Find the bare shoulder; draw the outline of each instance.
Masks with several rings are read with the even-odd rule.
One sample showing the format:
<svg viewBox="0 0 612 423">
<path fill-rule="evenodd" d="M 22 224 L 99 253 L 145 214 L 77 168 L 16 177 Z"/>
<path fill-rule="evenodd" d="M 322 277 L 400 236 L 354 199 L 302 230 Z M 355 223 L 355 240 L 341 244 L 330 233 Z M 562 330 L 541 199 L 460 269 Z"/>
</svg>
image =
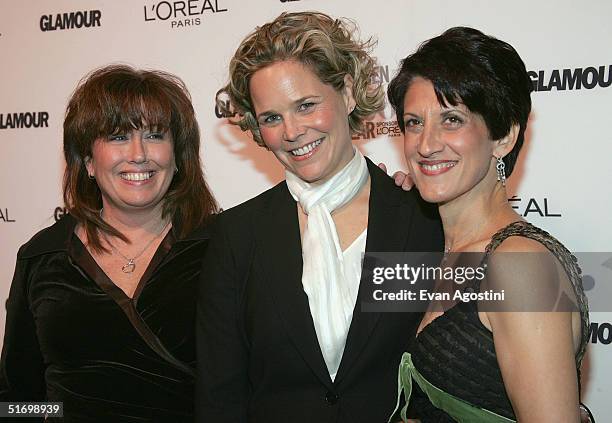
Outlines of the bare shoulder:
<svg viewBox="0 0 612 423">
<path fill-rule="evenodd" d="M 499 282 L 509 282 L 513 285 L 519 284 L 523 289 L 529 286 L 535 281 L 543 281 L 557 275 L 556 259 L 554 254 L 544 245 L 536 240 L 521 236 L 511 236 L 504 240 L 500 244 L 490 255 L 487 261 L 488 267 L 487 271 L 489 279 L 493 279 Z M 521 285 L 522 282 L 528 285 L 526 286 Z"/>
<path fill-rule="evenodd" d="M 523 316 L 519 314 L 511 313 L 498 317 L 502 320 L 509 319 L 529 320 L 538 314 L 532 312 L 549 311 L 553 310 L 565 285 L 566 276 L 555 255 L 543 244 L 535 240 L 520 236 L 511 236 L 503 241 L 490 255 L 487 259 L 487 276 L 481 285 L 481 289 L 504 293 L 504 302 L 486 311 L 530 312 Z M 490 313 L 484 313 L 484 317 L 490 317 Z M 485 318 L 483 323 L 489 320 Z"/>
</svg>

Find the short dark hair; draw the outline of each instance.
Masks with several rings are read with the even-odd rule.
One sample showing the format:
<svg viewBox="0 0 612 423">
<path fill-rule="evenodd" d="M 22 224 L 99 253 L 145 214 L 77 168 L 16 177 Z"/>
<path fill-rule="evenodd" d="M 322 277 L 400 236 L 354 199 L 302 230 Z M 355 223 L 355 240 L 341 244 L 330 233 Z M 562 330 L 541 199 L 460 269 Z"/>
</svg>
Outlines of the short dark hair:
<svg viewBox="0 0 612 423">
<path fill-rule="evenodd" d="M 95 180 L 89 178 L 85 166 L 86 158 L 92 156 L 92 146 L 97 139 L 113 133 L 153 127 L 159 131 L 171 131 L 177 171 L 164 198 L 163 215 L 178 219 L 180 223 L 180 238 L 201 225 L 218 210 L 217 204 L 204 179 L 199 153 L 200 141 L 199 129 L 189 93 L 183 81 L 174 75 L 156 70 L 138 70 L 126 65 L 110 65 L 92 71 L 81 80 L 69 101 L 64 122 L 63 142 L 66 165 L 63 186 L 64 201 L 71 215 L 84 226 L 90 246 L 97 250 L 102 250 L 98 230 L 126 240 L 124 236 L 100 218 L 99 211 L 102 206 L 101 192 Z"/>
<path fill-rule="evenodd" d="M 507 135 L 514 124 L 519 125 L 518 137 L 514 148 L 503 159 L 507 176 L 511 174 L 523 143 L 528 119 L 531 108 L 530 94 L 532 86 L 524 63 L 516 51 L 510 44 L 469 27 L 453 27 L 436 37 L 422 43 L 416 52 L 406 57 L 401 63 L 400 69 L 388 86 L 388 98 L 396 113 L 400 129 L 404 132 L 403 111 L 405 94 L 414 77 L 421 77 L 432 82 L 438 100 L 441 106 L 464 104 L 469 110 L 482 116 L 492 139 L 497 140 Z"/>
</svg>

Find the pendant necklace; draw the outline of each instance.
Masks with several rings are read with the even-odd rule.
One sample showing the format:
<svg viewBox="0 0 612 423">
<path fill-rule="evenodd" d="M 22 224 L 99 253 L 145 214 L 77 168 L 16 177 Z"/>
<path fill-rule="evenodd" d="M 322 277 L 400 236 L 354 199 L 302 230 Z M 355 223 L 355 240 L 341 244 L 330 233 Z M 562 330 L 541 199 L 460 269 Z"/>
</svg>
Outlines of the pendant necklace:
<svg viewBox="0 0 612 423">
<path fill-rule="evenodd" d="M 168 220 L 159 233 L 150 240 L 146 245 L 138 254 L 131 258 L 126 256 L 118 250 L 108 238 L 105 233 L 101 233 L 103 237 L 110 247 L 113 252 L 121 256 L 126 262 L 121 269 L 123 273 L 129 274 L 133 273 L 136 267 L 136 261 L 149 247 L 155 240 L 159 238 L 166 229 L 170 223 L 170 220 Z M 102 208 L 100 211 L 100 218 L 102 218 Z"/>
<path fill-rule="evenodd" d="M 442 263 L 446 262 L 446 261 L 448 258 L 451 251 L 451 245 L 449 244 L 447 245 L 445 245 L 443 254 Z"/>
</svg>

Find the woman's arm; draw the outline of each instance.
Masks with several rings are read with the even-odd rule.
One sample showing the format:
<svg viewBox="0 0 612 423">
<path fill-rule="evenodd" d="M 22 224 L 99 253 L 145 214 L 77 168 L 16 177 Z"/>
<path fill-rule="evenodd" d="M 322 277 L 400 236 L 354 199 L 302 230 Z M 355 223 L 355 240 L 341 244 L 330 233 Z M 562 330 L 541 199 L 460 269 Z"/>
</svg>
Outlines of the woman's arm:
<svg viewBox="0 0 612 423">
<path fill-rule="evenodd" d="M 27 297 L 27 288 L 28 276 L 26 260 L 19 259 L 19 254 L 6 306 L 7 313 L 5 331 L 0 366 L 0 401 L 44 401 L 46 394 L 44 374 L 45 367 L 36 333 L 36 328 L 34 318 L 30 309 Z"/>
<path fill-rule="evenodd" d="M 578 387 L 571 312 L 552 311 L 564 276 L 558 273 L 555 258 L 544 246 L 535 241 L 524 238 L 514 237 L 504 241 L 491 257 L 487 273 L 488 288 L 505 289 L 507 308 L 518 311 L 484 313 L 483 323 L 492 329 L 497 358 L 501 369 L 504 384 L 517 418 L 521 423 L 570 422 L 579 422 Z"/>
<path fill-rule="evenodd" d="M 197 356 L 197 384 L 195 404 L 197 422 L 234 423 L 243 423 L 247 421 L 248 383 L 247 369 L 248 355 L 240 334 L 238 296 L 238 284 L 239 278 L 236 261 L 229 241 L 223 227 L 223 223 L 218 221 L 205 257 L 199 286 L 196 324 Z M 223 214 L 218 219 L 223 220 Z"/>
</svg>

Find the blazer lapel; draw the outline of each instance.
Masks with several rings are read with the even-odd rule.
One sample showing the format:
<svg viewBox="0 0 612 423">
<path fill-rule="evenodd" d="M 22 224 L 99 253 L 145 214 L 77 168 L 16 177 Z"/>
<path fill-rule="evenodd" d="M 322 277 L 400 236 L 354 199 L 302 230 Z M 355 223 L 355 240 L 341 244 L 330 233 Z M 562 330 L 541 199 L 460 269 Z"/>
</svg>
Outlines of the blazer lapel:
<svg viewBox="0 0 612 423">
<path fill-rule="evenodd" d="M 281 183 L 277 188 L 276 194 L 262 211 L 255 225 L 256 241 L 258 249 L 256 263 L 261 262 L 264 275 L 268 278 L 267 283 L 274 301 L 288 334 L 306 363 L 318 377 L 329 389 L 333 386 L 320 349 L 309 307 L 307 296 L 304 291 L 301 279 L 303 265 L 299 226 L 296 208 L 296 203 L 291 196 L 285 183 Z"/>
<path fill-rule="evenodd" d="M 366 252 L 385 252 L 404 251 L 409 236 L 414 204 L 408 200 L 404 193 L 394 185 L 393 181 L 366 157 L 371 179 L 371 183 L 369 203 L 368 230 L 366 244 Z M 370 338 L 371 334 L 381 317 L 381 312 L 361 312 L 361 304 L 368 291 L 362 279 L 360 286 L 351 324 L 339 370 L 334 383 L 339 383 L 346 375 Z"/>
</svg>

